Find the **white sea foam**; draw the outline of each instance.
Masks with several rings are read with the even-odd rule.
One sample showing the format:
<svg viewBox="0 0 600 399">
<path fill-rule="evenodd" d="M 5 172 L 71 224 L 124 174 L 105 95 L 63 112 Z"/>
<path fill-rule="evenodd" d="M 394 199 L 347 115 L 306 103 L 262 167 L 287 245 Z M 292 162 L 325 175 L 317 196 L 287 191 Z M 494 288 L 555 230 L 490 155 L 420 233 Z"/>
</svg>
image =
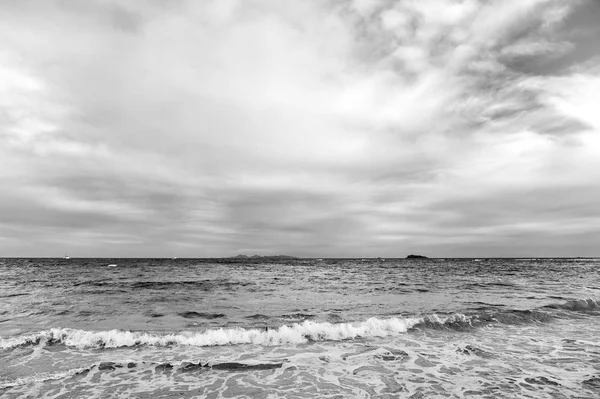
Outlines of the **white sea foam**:
<svg viewBox="0 0 600 399">
<path fill-rule="evenodd" d="M 0 380 L 0 389 L 24 385 L 32 384 L 38 382 L 53 380 L 57 380 L 72 376 L 80 373 L 86 370 L 85 368 L 78 368 L 65 371 L 50 373 L 40 373 L 32 375 L 25 377 L 18 378 L 13 380 Z"/>
<path fill-rule="evenodd" d="M 28 345 L 55 343 L 61 343 L 67 346 L 79 348 L 109 348 L 128 347 L 140 345 L 159 346 L 175 345 L 186 346 L 218 346 L 242 344 L 251 344 L 269 346 L 306 343 L 312 341 L 334 341 L 365 337 L 384 337 L 404 333 L 423 320 L 419 318 L 397 318 L 383 319 L 371 318 L 363 322 L 333 324 L 308 321 L 300 323 L 268 330 L 234 328 L 228 329 L 213 329 L 202 332 L 183 332 L 179 334 L 162 335 L 146 333 L 115 330 L 105 331 L 92 331 L 62 328 L 54 328 L 34 335 L 4 339 L 0 339 L 0 348 L 7 349 Z"/>
</svg>

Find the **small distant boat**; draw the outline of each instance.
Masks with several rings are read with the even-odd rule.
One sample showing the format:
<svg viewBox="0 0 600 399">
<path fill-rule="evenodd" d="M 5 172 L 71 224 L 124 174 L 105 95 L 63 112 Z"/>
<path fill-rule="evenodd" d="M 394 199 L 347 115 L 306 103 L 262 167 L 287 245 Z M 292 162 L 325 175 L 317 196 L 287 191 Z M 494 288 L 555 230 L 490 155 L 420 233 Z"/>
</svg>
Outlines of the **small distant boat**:
<svg viewBox="0 0 600 399">
<path fill-rule="evenodd" d="M 175 255 L 174 257 L 173 255 L 172 260 L 177 260 L 178 259 Z"/>
<path fill-rule="evenodd" d="M 117 267 L 117 264 L 109 264 L 108 267 Z"/>
<path fill-rule="evenodd" d="M 63 258 L 63 259 L 67 260 L 71 259 L 70 258 L 66 252 Z"/>
</svg>

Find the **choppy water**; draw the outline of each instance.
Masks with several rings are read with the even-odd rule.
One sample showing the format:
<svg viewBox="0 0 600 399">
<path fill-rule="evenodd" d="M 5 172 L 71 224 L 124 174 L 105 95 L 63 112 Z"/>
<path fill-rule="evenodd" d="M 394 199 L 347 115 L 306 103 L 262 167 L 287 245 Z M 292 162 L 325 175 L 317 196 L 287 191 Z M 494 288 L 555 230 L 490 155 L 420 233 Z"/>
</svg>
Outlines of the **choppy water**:
<svg viewBox="0 0 600 399">
<path fill-rule="evenodd" d="M 384 398 L 486 397 L 493 398 L 600 398 L 600 262 L 596 259 L 494 260 L 297 260 L 282 262 L 230 263 L 215 260 L 83 259 L 0 259 L 0 396 L 8 398 L 29 397 L 67 398 L 154 397 L 349 398 L 379 397 Z"/>
</svg>

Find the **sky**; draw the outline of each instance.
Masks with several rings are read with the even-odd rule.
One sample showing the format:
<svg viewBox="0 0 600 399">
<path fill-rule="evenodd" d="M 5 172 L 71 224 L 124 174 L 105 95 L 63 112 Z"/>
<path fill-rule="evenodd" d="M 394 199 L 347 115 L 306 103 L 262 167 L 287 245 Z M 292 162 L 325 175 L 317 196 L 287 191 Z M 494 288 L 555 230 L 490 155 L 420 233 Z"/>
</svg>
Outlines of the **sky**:
<svg viewBox="0 0 600 399">
<path fill-rule="evenodd" d="M 332 257 L 403 257 L 412 252 L 437 257 L 600 256 L 600 0 L 397 0 L 280 0 L 130 1 L 94 0 L 0 1 L 0 256 L 143 257 L 215 257 L 245 254 Z"/>
</svg>

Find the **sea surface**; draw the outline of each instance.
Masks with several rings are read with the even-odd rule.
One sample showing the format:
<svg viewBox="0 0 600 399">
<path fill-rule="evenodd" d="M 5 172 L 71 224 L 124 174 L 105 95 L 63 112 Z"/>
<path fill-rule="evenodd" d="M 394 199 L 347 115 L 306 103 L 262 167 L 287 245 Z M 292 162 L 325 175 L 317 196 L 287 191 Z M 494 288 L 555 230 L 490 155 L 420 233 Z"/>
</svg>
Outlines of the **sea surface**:
<svg viewBox="0 0 600 399">
<path fill-rule="evenodd" d="M 0 397 L 7 398 L 362 398 L 600 398 L 600 259 L 323 259 L 273 260 L 257 259 L 0 259 Z"/>
</svg>

